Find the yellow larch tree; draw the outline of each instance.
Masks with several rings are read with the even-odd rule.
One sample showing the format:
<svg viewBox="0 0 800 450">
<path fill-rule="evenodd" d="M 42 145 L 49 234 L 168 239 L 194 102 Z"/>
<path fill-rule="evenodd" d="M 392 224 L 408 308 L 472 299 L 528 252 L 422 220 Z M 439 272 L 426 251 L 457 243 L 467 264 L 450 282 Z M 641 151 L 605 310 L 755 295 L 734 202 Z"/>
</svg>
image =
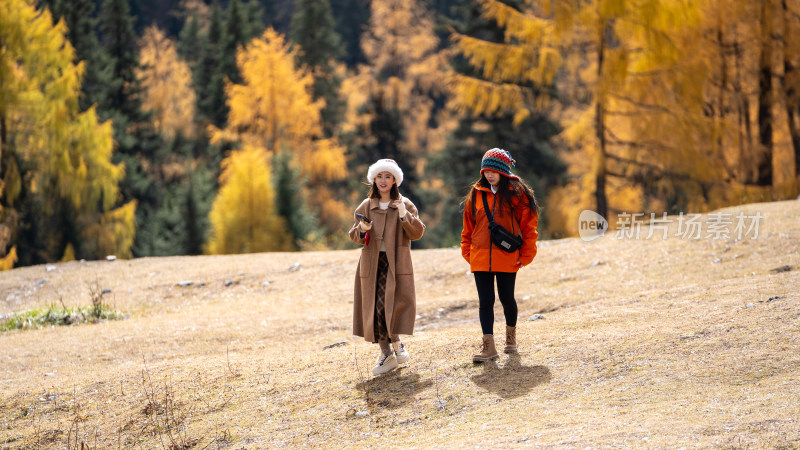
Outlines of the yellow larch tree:
<svg viewBox="0 0 800 450">
<path fill-rule="evenodd" d="M 547 82 L 554 66 L 547 61 L 557 62 L 558 76 L 554 79 L 562 125 L 563 156 L 573 178 L 580 181 L 552 191 L 549 204 L 575 206 L 550 208 L 550 225 L 569 233 L 581 209 L 592 208 L 612 219 L 615 212 L 648 209 L 652 211 L 700 211 L 742 202 L 797 196 L 800 142 L 800 118 L 798 114 L 800 51 L 800 7 L 797 2 L 778 0 L 746 0 L 682 1 L 648 0 L 528 1 L 520 11 L 495 0 L 482 0 L 485 16 L 505 26 L 507 44 L 492 44 L 456 35 L 456 46 L 489 80 L 455 79 L 454 89 L 467 107 L 479 113 L 499 109 L 524 114 L 537 100 L 519 88 L 526 81 Z"/>
<path fill-rule="evenodd" d="M 398 143 L 367 142 L 365 146 L 374 148 L 383 157 L 395 157 L 401 165 L 412 165 L 403 169 L 408 172 L 409 190 L 421 172 L 425 156 L 432 154 L 444 147 L 448 135 L 457 125 L 450 108 L 435 108 L 436 95 L 446 99 L 446 78 L 449 53 L 440 49 L 440 41 L 435 31 L 433 17 L 419 0 L 375 0 L 370 3 L 370 21 L 361 43 L 368 65 L 364 65 L 344 83 L 343 90 L 348 98 L 348 126 L 352 129 L 359 127 L 368 130 L 369 124 L 379 113 L 399 122 L 396 127 L 401 135 Z M 398 154 L 392 155 L 395 146 Z M 362 161 L 367 165 L 373 161 Z"/>
<path fill-rule="evenodd" d="M 704 85 L 707 112 L 715 119 L 720 131 L 714 150 L 724 158 L 727 178 L 732 182 L 726 199 L 730 203 L 795 197 L 798 192 L 798 175 L 800 171 L 800 123 L 797 117 L 800 70 L 800 6 L 797 2 L 778 0 L 756 1 L 715 0 L 704 3 L 704 18 L 700 43 L 692 48 L 695 52 L 706 56 L 708 77 Z"/>
<path fill-rule="evenodd" d="M 481 0 L 485 17 L 495 21 L 506 30 L 506 43 L 498 44 L 455 35 L 456 48 L 481 70 L 486 81 L 457 76 L 453 83 L 454 90 L 467 108 L 479 113 L 490 113 L 498 110 L 514 113 L 519 121 L 537 108 L 546 107 L 551 96 L 547 89 L 530 90 L 522 87 L 529 83 L 539 87 L 553 85 L 558 95 L 558 109 L 563 127 L 562 144 L 567 150 L 562 155 L 575 182 L 551 192 L 550 204 L 561 205 L 547 212 L 560 217 L 549 222 L 562 233 L 572 233 L 580 210 L 590 208 L 607 217 L 613 212 L 643 208 L 648 180 L 654 177 L 669 180 L 694 177 L 709 165 L 706 160 L 690 165 L 697 140 L 713 134 L 706 120 L 694 124 L 688 115 L 673 124 L 679 129 L 662 141 L 655 133 L 659 121 L 653 113 L 664 112 L 677 116 L 687 113 L 678 100 L 670 99 L 669 89 L 684 89 L 687 96 L 694 96 L 691 81 L 695 67 L 686 66 L 682 58 L 683 42 L 688 36 L 670 31 L 695 27 L 699 20 L 698 6 L 689 2 L 671 2 L 663 0 L 598 0 L 574 2 L 529 1 L 519 10 L 495 0 Z M 689 109 L 696 115 L 700 103 L 695 96 Z"/>
<path fill-rule="evenodd" d="M 312 97 L 313 75 L 305 68 L 295 66 L 297 49 L 292 49 L 281 34 L 270 28 L 260 37 L 237 51 L 237 63 L 243 80 L 242 84 L 227 83 L 226 89 L 230 111 L 226 130 L 211 129 L 215 140 L 226 139 L 266 149 L 272 152 L 290 152 L 296 155 L 305 173 L 309 175 L 311 182 L 328 181 L 342 178 L 345 174 L 344 150 L 335 140 L 322 138 L 320 111 L 325 104 L 320 101 L 314 101 Z"/>
<path fill-rule="evenodd" d="M 782 108 L 785 113 L 789 137 L 791 144 L 790 155 L 793 155 L 794 165 L 794 191 L 789 193 L 792 197 L 800 192 L 800 4 L 795 1 L 781 0 L 781 19 L 779 28 L 782 39 L 781 46 L 782 50 L 781 69 L 782 77 L 779 77 L 780 89 L 780 95 L 783 100 Z M 789 175 L 791 176 L 791 163 L 786 164 L 781 162 L 781 166 L 788 166 Z M 790 162 L 792 157 L 787 158 Z"/>
<path fill-rule="evenodd" d="M 271 173 L 268 153 L 262 148 L 245 143 L 242 149 L 234 151 L 222 161 L 222 172 L 220 176 L 220 188 L 210 213 L 211 236 L 206 246 L 206 252 L 210 254 L 228 254 L 294 250 L 293 242 L 285 221 L 275 213 L 275 195 L 271 180 Z"/>
<path fill-rule="evenodd" d="M 476 115 L 490 115 L 502 112 L 514 113 L 514 123 L 520 123 L 537 109 L 545 106 L 550 102 L 546 91 L 540 89 L 553 84 L 556 73 L 562 63 L 561 45 L 555 32 L 556 24 L 539 8 L 532 4 L 529 9 L 521 11 L 499 1 L 482 0 L 483 16 L 494 21 L 505 30 L 505 43 L 491 42 L 454 32 L 451 37 L 456 51 L 465 57 L 471 65 L 479 71 L 481 78 L 453 72 L 449 79 L 449 85 L 454 95 L 455 105 L 464 112 Z"/>
<path fill-rule="evenodd" d="M 189 137 L 194 135 L 194 126 L 196 96 L 192 86 L 192 73 L 189 65 L 178 56 L 175 43 L 156 27 L 152 26 L 146 29 L 139 43 L 142 69 L 139 74 L 145 93 L 142 105 L 144 109 L 153 111 L 153 118 L 156 129 L 169 138 L 178 135 Z"/>
<path fill-rule="evenodd" d="M 313 99 L 313 76 L 306 67 L 296 65 L 298 48 L 293 49 L 281 34 L 269 27 L 262 35 L 237 51 L 237 62 L 243 82 L 239 84 L 226 82 L 229 109 L 228 124 L 224 130 L 211 128 L 212 141 L 217 142 L 224 140 L 263 149 L 271 157 L 277 153 L 286 153 L 292 155 L 292 161 L 301 176 L 309 181 L 300 195 L 307 198 L 314 213 L 328 232 L 338 232 L 345 214 L 344 206 L 333 198 L 328 188 L 329 182 L 342 179 L 346 173 L 345 149 L 334 136 L 326 138 L 323 134 L 321 113 L 325 101 Z"/>
<path fill-rule="evenodd" d="M 135 202 L 114 210 L 118 197 L 118 183 L 124 172 L 123 166 L 112 164 L 113 140 L 111 122 L 99 123 L 95 110 L 79 111 L 80 83 L 84 68 L 83 63 L 74 64 L 75 52 L 65 36 L 66 30 L 63 21 L 54 24 L 48 10 L 37 10 L 33 2 L 24 0 L 4 0 L 0 22 L 0 41 L 4 44 L 0 57 L 0 186 L 1 237 L 14 242 L 22 213 L 36 218 L 36 225 L 57 224 L 67 214 L 80 237 L 62 235 L 58 229 L 42 230 L 44 255 L 47 260 L 58 261 L 63 254 L 73 253 L 76 245 L 80 257 L 102 257 L 108 254 L 129 258 L 135 229 L 132 216 L 123 212 L 135 209 Z M 8 257 L 17 253 L 12 246 L 6 255 L 7 242 L 2 242 L 3 267 L 9 267 Z M 95 234 L 101 232 L 114 238 L 97 243 Z M 17 255 L 29 262 L 36 261 L 28 255 Z M 20 199 L 22 192 L 27 194 L 27 202 Z"/>
<path fill-rule="evenodd" d="M 650 18 L 660 33 L 635 36 L 640 47 L 648 48 L 633 60 L 632 72 L 637 74 L 626 81 L 623 109 L 630 118 L 630 141 L 620 140 L 628 154 L 616 153 L 635 160 L 641 170 L 637 176 L 648 175 L 640 184 L 649 189 L 652 198 L 673 199 L 673 204 L 663 204 L 667 211 L 675 204 L 690 210 L 704 210 L 744 202 L 796 197 L 797 193 L 796 170 L 796 121 L 791 117 L 798 106 L 791 107 L 793 95 L 791 85 L 796 74 L 800 49 L 791 31 L 799 26 L 798 5 L 774 0 L 762 1 L 715 0 L 707 2 L 693 2 L 694 8 L 683 6 L 680 15 L 671 16 L 660 10 Z M 658 45 L 653 39 L 667 40 L 670 45 Z"/>
</svg>

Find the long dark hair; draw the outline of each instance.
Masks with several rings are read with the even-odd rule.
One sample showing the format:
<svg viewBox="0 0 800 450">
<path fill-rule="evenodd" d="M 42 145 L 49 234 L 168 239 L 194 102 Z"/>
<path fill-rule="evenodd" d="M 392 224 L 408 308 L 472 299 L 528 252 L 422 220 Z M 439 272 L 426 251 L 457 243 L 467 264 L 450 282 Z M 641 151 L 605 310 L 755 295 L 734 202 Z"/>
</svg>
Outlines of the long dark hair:
<svg viewBox="0 0 800 450">
<path fill-rule="evenodd" d="M 374 181 L 371 186 L 369 194 L 369 198 L 381 198 L 380 191 Z M 396 182 L 392 186 L 390 193 L 391 200 L 398 200 L 400 197 L 399 191 Z"/>
<path fill-rule="evenodd" d="M 527 200 L 520 205 L 530 207 L 531 211 L 536 213 L 539 207 L 532 188 L 525 183 L 522 179 L 512 179 L 501 174 L 497 187 L 498 211 L 502 211 L 504 207 L 511 213 L 513 206 L 512 199 L 517 197 Z M 476 211 L 476 184 L 491 190 L 491 185 L 482 173 L 480 178 L 473 184 L 463 202 L 470 204 L 472 217 L 475 217 Z"/>
</svg>

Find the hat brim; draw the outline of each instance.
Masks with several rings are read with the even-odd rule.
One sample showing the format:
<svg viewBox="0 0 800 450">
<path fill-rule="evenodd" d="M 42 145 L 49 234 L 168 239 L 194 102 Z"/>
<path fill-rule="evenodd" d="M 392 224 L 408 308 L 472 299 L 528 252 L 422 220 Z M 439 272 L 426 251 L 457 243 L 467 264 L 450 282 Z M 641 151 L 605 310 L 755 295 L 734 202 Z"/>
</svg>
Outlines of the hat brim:
<svg viewBox="0 0 800 450">
<path fill-rule="evenodd" d="M 490 171 L 499 174 L 508 178 L 511 179 L 519 180 L 519 177 L 513 174 L 508 174 L 489 168 L 484 168 L 479 172 L 482 174 L 486 171 Z"/>
<path fill-rule="evenodd" d="M 403 173 L 399 166 L 386 161 L 379 161 L 369 167 L 367 176 L 367 180 L 370 184 L 374 182 L 378 174 L 382 172 L 388 172 L 392 174 L 398 187 L 402 184 L 403 178 Z"/>
</svg>

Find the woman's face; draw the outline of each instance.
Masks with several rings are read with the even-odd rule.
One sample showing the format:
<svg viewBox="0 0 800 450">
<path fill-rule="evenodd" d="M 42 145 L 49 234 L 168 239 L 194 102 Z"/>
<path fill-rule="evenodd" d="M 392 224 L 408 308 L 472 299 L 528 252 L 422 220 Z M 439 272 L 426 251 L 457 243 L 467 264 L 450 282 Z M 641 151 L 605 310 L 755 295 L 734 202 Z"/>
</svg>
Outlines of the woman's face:
<svg viewBox="0 0 800 450">
<path fill-rule="evenodd" d="M 384 171 L 379 173 L 374 180 L 378 188 L 380 193 L 385 194 L 390 193 L 391 189 L 395 182 L 394 176 L 388 171 Z"/>
<path fill-rule="evenodd" d="M 501 175 L 499 173 L 489 170 L 485 170 L 483 174 L 486 179 L 490 184 L 491 185 L 496 187 L 500 180 Z"/>
</svg>

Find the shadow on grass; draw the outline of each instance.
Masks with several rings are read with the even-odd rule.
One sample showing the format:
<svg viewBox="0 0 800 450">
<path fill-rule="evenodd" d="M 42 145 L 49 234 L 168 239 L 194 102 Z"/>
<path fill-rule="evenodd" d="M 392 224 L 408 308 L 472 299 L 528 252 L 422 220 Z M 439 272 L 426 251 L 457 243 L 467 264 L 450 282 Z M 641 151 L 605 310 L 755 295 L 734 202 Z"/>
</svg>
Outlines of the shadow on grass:
<svg viewBox="0 0 800 450">
<path fill-rule="evenodd" d="M 471 379 L 478 386 L 496 394 L 506 399 L 511 399 L 526 395 L 534 388 L 551 380 L 551 371 L 545 366 L 523 366 L 519 355 L 510 355 L 505 364 L 499 365 L 497 361 L 491 361 L 483 363 L 483 373 L 473 375 Z"/>
<path fill-rule="evenodd" d="M 401 368 L 357 384 L 356 386 L 359 391 L 366 392 L 370 403 L 377 406 L 392 408 L 397 408 L 414 399 L 415 395 L 423 390 L 432 386 L 434 381 L 428 380 L 421 380 L 421 376 L 417 373 L 404 374 Z"/>
</svg>

